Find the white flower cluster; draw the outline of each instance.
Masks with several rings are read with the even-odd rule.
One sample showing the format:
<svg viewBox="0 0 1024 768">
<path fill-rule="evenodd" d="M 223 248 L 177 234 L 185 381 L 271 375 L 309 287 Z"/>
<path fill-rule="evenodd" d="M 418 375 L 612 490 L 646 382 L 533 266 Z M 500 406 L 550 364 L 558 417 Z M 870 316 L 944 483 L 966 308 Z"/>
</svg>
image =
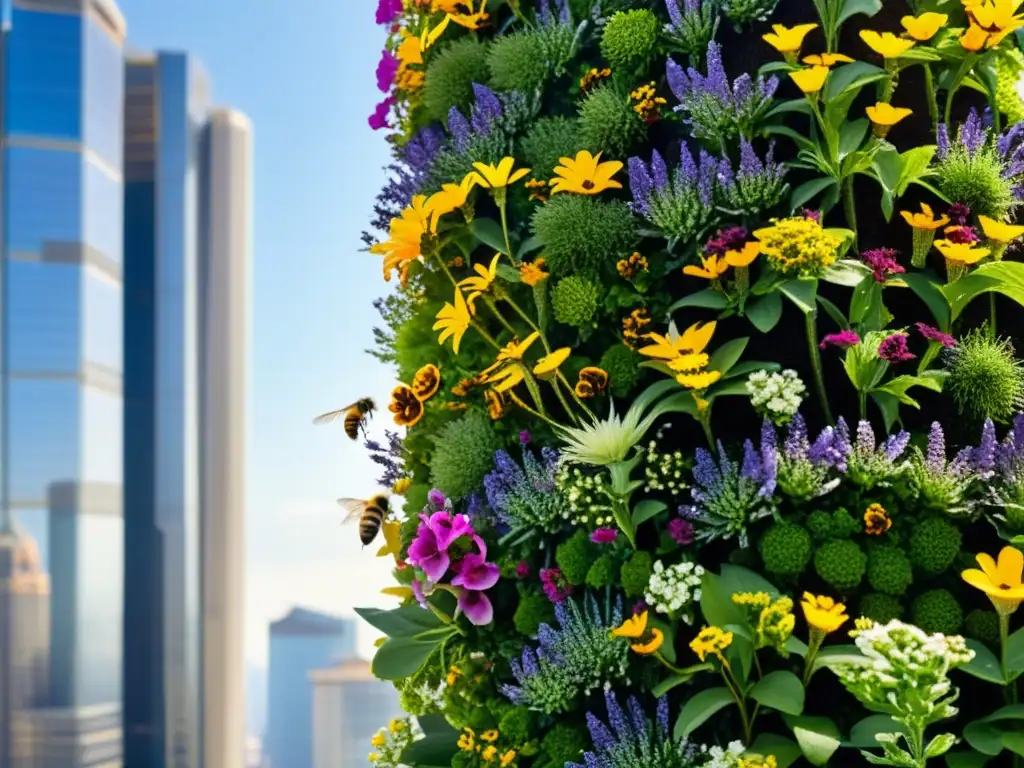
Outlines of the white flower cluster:
<svg viewBox="0 0 1024 768">
<path fill-rule="evenodd" d="M 672 453 L 660 453 L 657 449 L 657 444 L 655 440 L 651 440 L 648 444 L 645 453 L 645 476 L 646 480 L 645 491 L 666 491 L 674 496 L 684 490 L 687 486 L 683 479 L 685 466 L 685 461 L 681 451 L 676 451 Z"/>
<path fill-rule="evenodd" d="M 702 764 L 703 768 L 735 768 L 741 764 L 741 759 L 746 749 L 742 741 L 736 740 L 729 743 L 724 749 L 719 746 L 708 747 L 702 744 L 700 750 L 701 756 L 708 758 L 708 762 Z"/>
<path fill-rule="evenodd" d="M 692 623 L 692 606 L 701 599 L 701 584 L 704 573 L 704 568 L 692 562 L 679 563 L 666 568 L 660 560 L 654 564 L 652 575 L 647 586 L 645 600 L 656 612 L 668 615 L 680 616 L 688 623 Z"/>
<path fill-rule="evenodd" d="M 615 523 L 606 488 L 606 478 L 601 474 L 591 475 L 585 474 L 577 467 L 571 467 L 564 463 L 559 469 L 555 479 L 557 488 L 565 498 L 567 503 L 562 512 L 562 517 L 574 524 L 597 527 Z"/>
<path fill-rule="evenodd" d="M 779 373 L 769 373 L 765 371 L 757 371 L 751 374 L 745 384 L 753 406 L 759 414 L 765 416 L 778 425 L 787 424 L 798 411 L 806 391 L 806 386 L 793 369 L 787 369 Z"/>
</svg>

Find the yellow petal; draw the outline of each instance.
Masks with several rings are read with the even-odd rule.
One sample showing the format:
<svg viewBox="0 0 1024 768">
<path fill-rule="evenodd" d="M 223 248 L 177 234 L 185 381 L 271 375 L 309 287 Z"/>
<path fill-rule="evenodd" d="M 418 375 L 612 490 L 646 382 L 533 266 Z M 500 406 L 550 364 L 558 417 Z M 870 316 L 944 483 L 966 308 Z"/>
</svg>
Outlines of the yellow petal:
<svg viewBox="0 0 1024 768">
<path fill-rule="evenodd" d="M 820 66 L 816 66 L 790 73 L 791 78 L 801 91 L 807 94 L 817 93 L 821 90 L 830 71 L 828 67 Z"/>
<path fill-rule="evenodd" d="M 391 586 L 393 587 L 388 587 L 381 590 L 381 594 L 398 597 L 404 599 L 413 597 L 413 592 L 411 588 L 407 586 Z"/>
<path fill-rule="evenodd" d="M 997 565 L 999 580 L 999 584 L 1008 587 L 1016 587 L 1021 585 L 1022 577 L 1024 570 L 1024 553 L 1012 546 L 1006 546 L 999 553 Z"/>
<path fill-rule="evenodd" d="M 998 580 L 999 576 L 997 565 L 995 559 L 986 553 L 977 553 L 976 560 L 980 566 L 985 575 L 990 581 L 995 582 Z"/>
<path fill-rule="evenodd" d="M 680 351 L 685 350 L 693 352 L 702 352 L 706 347 L 710 341 L 714 333 L 716 326 L 716 322 L 712 321 L 702 324 L 698 323 L 691 326 L 683 333 L 679 341 L 675 346 Z"/>
</svg>

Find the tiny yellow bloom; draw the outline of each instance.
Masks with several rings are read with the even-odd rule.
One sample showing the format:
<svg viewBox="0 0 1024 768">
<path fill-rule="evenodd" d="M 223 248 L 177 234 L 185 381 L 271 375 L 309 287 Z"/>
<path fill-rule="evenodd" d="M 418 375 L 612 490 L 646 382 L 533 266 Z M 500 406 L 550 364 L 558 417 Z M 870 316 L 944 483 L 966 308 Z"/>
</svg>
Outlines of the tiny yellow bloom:
<svg viewBox="0 0 1024 768">
<path fill-rule="evenodd" d="M 881 536 L 891 528 L 892 521 L 888 513 L 882 505 L 877 503 L 872 503 L 867 509 L 864 514 L 865 528 L 865 534 L 870 535 Z"/>
<path fill-rule="evenodd" d="M 674 378 L 680 385 L 688 389 L 701 390 L 706 389 L 721 379 L 721 372 L 717 371 L 701 371 L 697 372 L 681 373 Z"/>
<path fill-rule="evenodd" d="M 801 604 L 807 623 L 815 630 L 829 634 L 840 628 L 849 618 L 845 612 L 845 604 L 835 602 L 830 596 L 816 596 L 805 591 Z"/>
<path fill-rule="evenodd" d="M 649 632 L 649 636 L 635 643 L 631 644 L 631 650 L 642 655 L 649 655 L 655 653 L 662 645 L 664 641 L 664 637 L 662 631 L 656 628 L 651 628 Z"/>
<path fill-rule="evenodd" d="M 908 35 L 917 41 L 922 42 L 929 40 L 945 25 L 948 19 L 948 15 L 932 12 L 927 12 L 917 16 L 905 16 L 901 19 L 901 23 Z"/>
<path fill-rule="evenodd" d="M 368 756 L 368 761 L 372 763 L 378 762 L 382 757 L 377 753 L 370 753 Z"/>
<path fill-rule="evenodd" d="M 691 642 L 689 646 L 703 663 L 711 655 L 718 657 L 720 661 L 725 661 L 722 651 L 729 647 L 733 640 L 733 633 L 724 631 L 716 626 L 705 626 Z"/>
<path fill-rule="evenodd" d="M 874 51 L 886 59 L 896 59 L 915 45 L 915 41 L 899 37 L 891 32 L 879 32 L 871 30 L 862 30 L 859 37 Z"/>
<path fill-rule="evenodd" d="M 612 636 L 633 639 L 640 638 L 645 632 L 648 619 L 648 610 L 628 618 L 618 627 L 610 631 Z"/>
<path fill-rule="evenodd" d="M 516 751 L 510 749 L 500 757 L 500 764 L 501 768 L 505 768 L 515 759 L 516 755 Z"/>
<path fill-rule="evenodd" d="M 482 759 L 486 762 L 490 762 L 496 757 L 497 753 L 497 748 L 493 745 L 488 745 L 481 753 Z"/>
<path fill-rule="evenodd" d="M 620 189 L 623 185 L 612 177 L 623 168 L 623 163 L 616 161 L 600 162 L 601 152 L 594 155 L 584 149 L 573 158 L 564 157 L 560 159 L 560 165 L 554 169 L 554 173 L 558 178 L 551 181 L 551 194 L 569 192 L 586 195 L 594 195 L 609 189 Z"/>
<path fill-rule="evenodd" d="M 990 254 L 990 250 L 983 248 L 974 248 L 970 244 L 958 243 L 943 239 L 935 241 L 934 246 L 944 257 L 947 261 L 962 265 L 970 265 L 976 263 Z"/>
<path fill-rule="evenodd" d="M 848 633 L 855 638 L 857 634 L 871 629 L 874 625 L 874 621 L 869 618 L 863 617 L 855 619 L 855 628 Z"/>
<path fill-rule="evenodd" d="M 390 721 L 388 726 L 389 730 L 393 735 L 405 728 L 405 723 L 402 719 L 395 718 Z"/>
<path fill-rule="evenodd" d="M 383 637 L 377 638 L 374 642 L 374 647 L 379 648 L 389 639 L 385 636 L 381 636 Z M 410 597 L 411 595 L 411 589 L 410 591 Z"/>
<path fill-rule="evenodd" d="M 371 745 L 378 748 L 384 746 L 386 743 L 386 738 L 382 732 L 379 732 L 373 736 L 371 740 Z"/>
<path fill-rule="evenodd" d="M 392 587 L 387 587 L 381 590 L 381 594 L 397 597 L 403 599 L 405 599 L 413 597 L 413 593 L 411 588 L 407 586 L 390 586 Z M 383 642 L 386 638 L 382 638 Z"/>
<path fill-rule="evenodd" d="M 966 569 L 961 574 L 964 581 L 987 595 L 1000 615 L 1007 616 L 1015 612 L 1024 598 L 1024 584 L 1021 577 L 1024 572 L 1024 554 L 1014 547 L 1006 546 L 1000 552 L 997 560 L 984 553 L 977 554 L 976 559 L 982 570 Z"/>
<path fill-rule="evenodd" d="M 448 686 L 454 686 L 458 680 L 462 676 L 462 672 L 459 667 L 452 665 L 447 676 L 446 681 Z"/>
<path fill-rule="evenodd" d="M 412 480 L 406 477 L 398 480 L 392 485 L 391 492 L 397 496 L 401 496 L 412 486 Z"/>
<path fill-rule="evenodd" d="M 822 89 L 830 71 L 828 67 L 822 66 L 815 66 L 800 70 L 790 73 L 790 77 L 802 92 L 806 94 L 813 94 L 817 93 Z"/>
<path fill-rule="evenodd" d="M 748 267 L 757 257 L 761 252 L 761 244 L 757 241 L 751 241 L 744 244 L 742 250 L 730 250 L 726 252 L 725 257 L 726 262 L 731 266 L 737 268 Z"/>
<path fill-rule="evenodd" d="M 843 54 L 826 52 L 826 53 L 808 55 L 802 59 L 803 63 L 814 66 L 822 66 L 830 68 L 838 63 L 852 63 L 854 59 Z"/>
<path fill-rule="evenodd" d="M 717 280 L 729 269 L 730 265 L 724 258 L 720 258 L 716 253 L 706 257 L 701 257 L 702 267 L 690 265 L 683 267 L 683 273 L 687 275 L 712 280 Z"/>
<path fill-rule="evenodd" d="M 1024 226 L 1013 225 L 995 220 L 981 214 L 979 218 L 984 234 L 990 241 L 1001 244 L 1008 244 L 1014 240 L 1024 235 Z"/>
<path fill-rule="evenodd" d="M 475 275 L 464 279 L 456 285 L 470 291 L 466 301 L 472 308 L 476 299 L 487 292 L 497 277 L 496 271 L 501 254 L 497 253 L 492 259 L 488 268 L 478 263 L 474 265 Z"/>
<path fill-rule="evenodd" d="M 895 125 L 912 114 L 912 110 L 908 108 L 903 108 L 893 107 L 890 103 L 879 102 L 873 106 L 866 107 L 866 112 L 872 123 L 879 126 L 890 127 Z"/>
<path fill-rule="evenodd" d="M 571 354 L 571 348 L 565 347 L 554 351 L 540 359 L 533 369 L 534 375 L 543 380 L 548 380 L 554 378 L 559 368 Z"/>
<path fill-rule="evenodd" d="M 474 183 L 489 189 L 503 189 L 518 181 L 528 175 L 532 169 L 526 168 L 514 169 L 515 161 L 514 157 L 505 157 L 496 165 L 475 162 L 473 166 L 476 171 L 472 174 Z"/>
<path fill-rule="evenodd" d="M 926 230 L 936 230 L 948 224 L 949 220 L 948 216 L 943 216 L 935 218 L 932 208 L 927 203 L 921 203 L 921 213 L 913 213 L 906 211 L 901 211 L 901 215 L 908 224 L 915 229 Z"/>
<path fill-rule="evenodd" d="M 807 34 L 817 28 L 818 24 L 804 24 L 789 28 L 781 24 L 774 24 L 772 33 L 764 34 L 762 38 L 778 51 L 784 54 L 798 53 Z"/>
<path fill-rule="evenodd" d="M 543 270 L 544 264 L 544 258 L 537 258 L 534 262 L 524 263 L 520 266 L 520 277 L 523 283 L 529 286 L 533 287 L 537 285 L 545 279 L 549 277 L 549 274 Z"/>
<path fill-rule="evenodd" d="M 463 751 L 472 751 L 476 748 L 475 733 L 470 727 L 465 727 L 457 742 L 459 749 Z"/>
<path fill-rule="evenodd" d="M 492 743 L 496 741 L 499 737 L 499 732 L 495 729 L 489 729 L 480 734 L 480 739 L 488 743 Z"/>
<path fill-rule="evenodd" d="M 383 522 L 381 529 L 385 542 L 377 553 L 377 557 L 384 557 L 392 554 L 397 564 L 401 550 L 400 523 L 394 520 Z"/>
<path fill-rule="evenodd" d="M 438 339 L 438 344 L 443 345 L 446 339 L 450 337 L 453 339 L 453 350 L 457 356 L 460 343 L 472 321 L 472 312 L 463 295 L 460 288 L 455 289 L 454 303 L 446 303 L 436 315 L 436 321 L 432 329 L 442 331 Z"/>
</svg>

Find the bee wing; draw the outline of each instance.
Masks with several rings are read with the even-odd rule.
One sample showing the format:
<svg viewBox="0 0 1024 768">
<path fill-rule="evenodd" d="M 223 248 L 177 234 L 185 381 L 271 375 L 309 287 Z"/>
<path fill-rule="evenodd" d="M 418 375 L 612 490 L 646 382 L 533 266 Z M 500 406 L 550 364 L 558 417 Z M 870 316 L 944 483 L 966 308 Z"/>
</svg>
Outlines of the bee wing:
<svg viewBox="0 0 1024 768">
<path fill-rule="evenodd" d="M 330 423 L 336 420 L 345 414 L 353 407 L 351 405 L 344 408 L 322 414 L 313 419 L 313 425 L 322 425 Z"/>
<path fill-rule="evenodd" d="M 342 522 L 342 524 L 358 520 L 365 508 L 367 502 L 363 500 L 348 498 L 337 499 L 337 503 L 342 507 L 345 512 Z"/>
</svg>

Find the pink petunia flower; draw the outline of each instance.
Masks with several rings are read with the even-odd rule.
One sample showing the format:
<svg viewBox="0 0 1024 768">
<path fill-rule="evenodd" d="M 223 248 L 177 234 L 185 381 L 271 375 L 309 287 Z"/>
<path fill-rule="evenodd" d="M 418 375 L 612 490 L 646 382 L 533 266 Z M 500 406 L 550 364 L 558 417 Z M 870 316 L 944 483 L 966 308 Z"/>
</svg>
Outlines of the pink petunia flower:
<svg viewBox="0 0 1024 768">
<path fill-rule="evenodd" d="M 385 48 L 382 52 L 382 56 L 376 70 L 377 84 L 379 90 L 384 93 L 388 93 L 390 91 L 399 68 L 399 59 L 390 51 Z"/>
<path fill-rule="evenodd" d="M 408 561 L 424 572 L 431 581 L 440 582 L 447 572 L 451 562 L 445 548 L 440 546 L 435 532 L 426 524 L 421 524 L 418 529 L 416 539 L 410 544 L 408 554 Z"/>
<path fill-rule="evenodd" d="M 485 556 L 477 554 L 466 554 L 458 564 L 458 573 L 451 581 L 452 586 L 462 586 L 468 589 L 480 591 L 489 589 L 496 584 L 500 576 L 500 568 L 495 564 L 486 562 Z"/>
<path fill-rule="evenodd" d="M 459 594 L 457 606 L 459 611 L 466 615 L 472 624 L 480 627 L 489 624 L 493 621 L 493 607 L 487 595 L 482 591 L 462 589 Z"/>
<path fill-rule="evenodd" d="M 830 345 L 844 349 L 860 343 L 860 339 L 856 332 L 849 330 L 846 330 L 836 333 L 829 334 L 825 335 L 819 345 L 820 349 L 825 349 Z"/>
<path fill-rule="evenodd" d="M 453 542 L 463 536 L 474 536 L 475 532 L 468 516 L 464 514 L 453 515 L 444 509 L 429 515 L 421 514 L 420 518 L 431 530 L 435 534 L 438 548 L 442 551 L 447 551 Z"/>
<path fill-rule="evenodd" d="M 922 322 L 917 322 L 916 326 L 919 332 L 922 336 L 930 341 L 936 342 L 947 348 L 955 347 L 957 344 L 956 338 Z"/>
<path fill-rule="evenodd" d="M 591 535 L 591 541 L 598 544 L 606 544 L 615 543 L 617 536 L 617 530 L 613 528 L 609 528 L 597 528 Z"/>
</svg>

